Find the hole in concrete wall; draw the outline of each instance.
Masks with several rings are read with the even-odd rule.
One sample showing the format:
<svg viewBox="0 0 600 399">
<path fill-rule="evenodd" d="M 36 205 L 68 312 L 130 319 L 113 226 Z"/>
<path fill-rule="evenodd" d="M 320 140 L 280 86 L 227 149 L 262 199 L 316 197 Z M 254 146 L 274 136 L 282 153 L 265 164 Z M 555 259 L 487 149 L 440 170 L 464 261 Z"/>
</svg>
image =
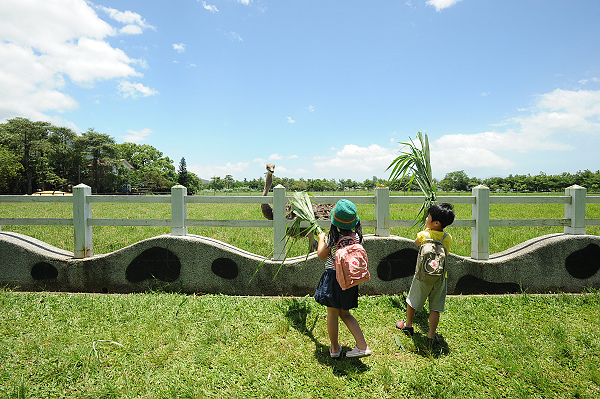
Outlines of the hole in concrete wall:
<svg viewBox="0 0 600 399">
<path fill-rule="evenodd" d="M 489 282 L 472 275 L 465 275 L 458 280 L 454 290 L 454 294 L 462 294 L 466 295 L 475 294 L 502 294 L 517 293 L 521 292 L 520 286 L 515 283 L 499 283 Z"/>
<path fill-rule="evenodd" d="M 162 281 L 171 282 L 176 280 L 180 276 L 181 265 L 180 261 L 176 255 L 168 249 L 157 247 L 153 247 L 143 252 L 134 259 L 129 265 L 126 270 L 126 278 L 129 282 L 134 283 L 140 282 L 149 279 L 157 279 Z"/>
<path fill-rule="evenodd" d="M 58 271 L 56 267 L 48 263 L 44 262 L 41 262 L 34 265 L 31 270 L 31 275 L 34 280 L 47 280 L 56 279 L 58 276 Z"/>
<path fill-rule="evenodd" d="M 569 274 L 574 277 L 580 279 L 585 279 L 591 277 L 600 270 L 600 247 L 596 244 L 589 244 L 584 248 L 570 254 L 565 261 L 565 267 Z"/>
<path fill-rule="evenodd" d="M 385 256 L 378 265 L 377 268 L 377 274 L 378 278 L 384 281 L 391 281 L 398 278 L 402 278 L 412 276 L 415 271 L 416 260 L 418 255 L 418 251 L 414 249 L 406 248 Z"/>
<path fill-rule="evenodd" d="M 230 259 L 226 258 L 218 258 L 213 261 L 211 268 L 212 272 L 216 275 L 222 278 L 226 279 L 231 280 L 235 279 L 238 275 L 239 271 L 238 267 L 236 263 Z"/>
</svg>

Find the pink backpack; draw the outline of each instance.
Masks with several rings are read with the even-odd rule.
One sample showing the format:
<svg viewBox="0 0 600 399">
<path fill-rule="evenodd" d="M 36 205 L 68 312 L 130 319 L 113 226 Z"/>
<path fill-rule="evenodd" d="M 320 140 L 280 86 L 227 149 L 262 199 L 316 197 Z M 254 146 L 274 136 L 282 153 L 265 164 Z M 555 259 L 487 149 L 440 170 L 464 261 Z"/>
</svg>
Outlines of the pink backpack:
<svg viewBox="0 0 600 399">
<path fill-rule="evenodd" d="M 338 242 L 334 261 L 336 272 L 336 278 L 342 290 L 344 290 L 370 280 L 370 274 L 368 268 L 368 259 L 366 251 L 363 246 L 350 236 L 343 236 Z"/>
</svg>

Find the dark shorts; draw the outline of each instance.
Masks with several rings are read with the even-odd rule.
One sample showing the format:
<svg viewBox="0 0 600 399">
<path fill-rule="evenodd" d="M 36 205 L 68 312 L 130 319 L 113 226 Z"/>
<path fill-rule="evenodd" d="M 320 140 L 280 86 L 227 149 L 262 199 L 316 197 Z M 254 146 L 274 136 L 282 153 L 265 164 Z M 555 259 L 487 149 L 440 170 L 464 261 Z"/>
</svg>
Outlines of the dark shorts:
<svg viewBox="0 0 600 399">
<path fill-rule="evenodd" d="M 326 269 L 322 275 L 316 290 L 314 297 L 317 303 L 329 307 L 347 310 L 358 307 L 358 286 L 352 287 L 346 290 L 342 290 L 338 282 L 337 282 L 335 270 L 330 269 Z"/>
</svg>

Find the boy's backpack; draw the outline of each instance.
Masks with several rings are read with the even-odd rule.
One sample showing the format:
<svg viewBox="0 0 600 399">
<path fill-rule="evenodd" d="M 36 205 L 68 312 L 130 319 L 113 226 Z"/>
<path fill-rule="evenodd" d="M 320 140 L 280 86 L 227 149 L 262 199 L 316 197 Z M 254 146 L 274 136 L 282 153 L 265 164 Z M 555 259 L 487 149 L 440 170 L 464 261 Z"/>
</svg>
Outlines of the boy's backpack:
<svg viewBox="0 0 600 399">
<path fill-rule="evenodd" d="M 446 232 L 440 241 L 431 239 L 428 232 L 425 232 L 426 237 L 426 241 L 420 245 L 416 266 L 415 274 L 417 279 L 424 283 L 433 285 L 441 281 L 445 275 L 447 249 L 442 245 L 442 241 L 446 238 L 447 234 Z"/>
<path fill-rule="evenodd" d="M 366 251 L 363 246 L 359 243 L 351 236 L 343 236 L 338 242 L 334 261 L 336 272 L 336 278 L 342 290 L 344 290 L 370 280 L 370 274 L 368 268 L 368 259 Z"/>
</svg>

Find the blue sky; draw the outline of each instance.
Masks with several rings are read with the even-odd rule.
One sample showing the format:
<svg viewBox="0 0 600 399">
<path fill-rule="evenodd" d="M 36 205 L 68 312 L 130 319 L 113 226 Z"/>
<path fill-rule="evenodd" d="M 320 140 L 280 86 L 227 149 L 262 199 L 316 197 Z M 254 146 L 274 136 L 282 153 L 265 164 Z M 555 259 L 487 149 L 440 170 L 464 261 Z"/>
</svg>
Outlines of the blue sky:
<svg viewBox="0 0 600 399">
<path fill-rule="evenodd" d="M 262 177 L 267 162 L 276 163 L 276 177 L 350 179 L 387 178 L 386 168 L 402 147 L 419 130 L 429 135 L 434 176 L 441 179 L 449 172 L 464 170 L 469 176 L 482 178 L 515 174 L 555 174 L 600 169 L 600 3 L 596 0 L 411 0 L 367 2 L 363 1 L 177 0 L 172 2 L 141 0 L 4 0 L 0 2 L 0 121 L 20 116 L 66 126 L 80 133 L 92 128 L 119 141 L 153 145 L 173 160 L 176 167 L 184 156 L 189 170 L 204 179 L 231 174 L 237 181 Z"/>
</svg>

